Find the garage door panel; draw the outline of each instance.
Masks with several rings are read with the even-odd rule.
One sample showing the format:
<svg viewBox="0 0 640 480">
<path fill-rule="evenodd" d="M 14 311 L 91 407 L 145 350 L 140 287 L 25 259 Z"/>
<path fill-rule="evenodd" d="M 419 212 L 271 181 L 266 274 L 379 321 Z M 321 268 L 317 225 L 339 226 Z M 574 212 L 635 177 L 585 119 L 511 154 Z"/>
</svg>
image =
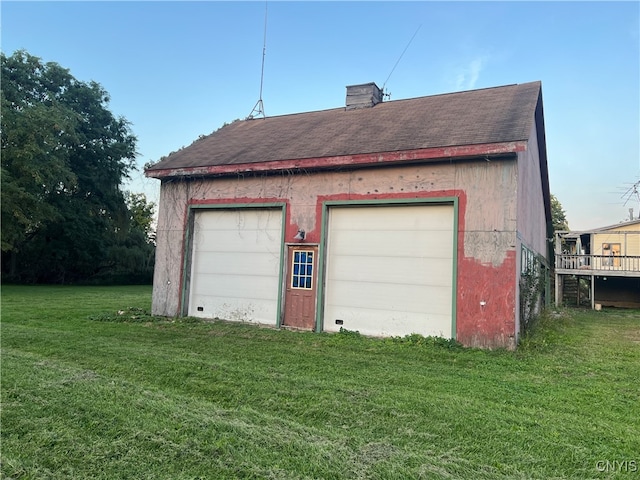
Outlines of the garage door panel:
<svg viewBox="0 0 640 480">
<path fill-rule="evenodd" d="M 217 283 L 213 289 L 209 283 L 201 281 L 196 284 L 192 289 L 192 293 L 197 296 L 212 296 L 223 298 L 244 298 L 253 300 L 262 299 L 266 300 L 273 297 L 272 288 L 273 284 L 271 276 L 259 276 L 233 275 L 225 274 L 225 281 Z M 250 286 L 251 291 L 247 292 L 247 286 Z"/>
<path fill-rule="evenodd" d="M 409 217 L 397 212 L 403 208 L 423 208 L 419 206 L 409 206 L 405 207 L 397 206 L 355 207 L 349 208 L 354 214 L 332 219 L 332 224 L 337 230 L 352 229 L 373 231 L 396 230 L 408 230 L 451 231 L 451 205 L 431 205 L 428 217 L 424 216 L 417 216 Z M 385 219 L 381 223 L 380 219 Z"/>
<path fill-rule="evenodd" d="M 411 206 L 360 207 L 356 208 L 336 207 L 329 211 L 326 266 L 326 284 L 324 322 L 326 331 L 336 331 L 341 327 L 356 330 L 368 335 L 405 335 L 413 333 L 451 337 L 453 317 L 453 264 L 455 237 L 453 205 L 419 205 Z"/>
<path fill-rule="evenodd" d="M 263 314 L 269 312 L 272 307 L 270 300 L 265 300 L 255 299 L 248 303 L 245 298 L 240 299 L 229 297 L 207 296 L 205 295 L 200 297 L 195 307 L 196 311 L 192 316 L 196 316 L 206 318 L 214 318 L 231 321 L 249 322 L 265 324 L 271 324 L 271 318 Z"/>
<path fill-rule="evenodd" d="M 402 249 L 390 253 L 391 255 L 406 256 L 421 256 L 426 255 L 434 257 L 453 256 L 451 247 L 453 239 L 452 231 L 425 231 L 421 232 L 395 231 L 363 232 L 355 229 L 335 231 L 331 237 L 331 244 L 339 246 L 340 254 L 345 255 L 371 256 L 380 254 L 381 245 L 403 245 Z"/>
<path fill-rule="evenodd" d="M 431 313 L 446 313 L 451 311 L 450 287 L 415 285 L 398 285 L 396 289 L 390 289 L 388 285 L 377 283 L 361 283 L 358 292 L 354 291 L 352 282 L 335 281 L 336 291 L 332 297 L 332 305 L 345 311 L 368 310 L 372 309 L 402 312 L 423 313 L 427 311 Z"/>
<path fill-rule="evenodd" d="M 332 278 L 338 281 L 371 282 L 402 284 L 407 283 L 414 284 L 418 282 L 423 285 L 439 285 L 450 287 L 452 283 L 451 269 L 451 259 L 430 258 L 378 257 L 369 257 L 365 258 L 341 255 L 334 257 L 334 267 L 332 271 Z M 409 273 L 414 274 L 417 269 L 422 275 L 406 275 Z"/>
<path fill-rule="evenodd" d="M 237 253 L 238 249 L 237 242 L 248 242 L 247 249 L 242 251 L 246 253 L 260 253 L 264 252 L 264 246 L 273 244 L 273 237 L 279 240 L 281 232 L 278 232 L 272 236 L 270 232 L 255 232 L 252 234 L 248 234 L 243 238 L 239 236 L 216 235 L 215 232 L 204 232 L 194 239 L 193 245 L 201 251 L 207 251 L 213 239 L 217 246 L 214 251 L 222 253 Z M 271 251 L 275 255 L 279 255 L 280 251 L 279 246 Z M 199 246 L 205 246 L 201 250 Z"/>
<path fill-rule="evenodd" d="M 235 252 L 231 253 L 221 252 L 199 252 L 199 259 L 198 264 L 193 267 L 196 274 L 245 275 L 253 276 L 272 275 L 275 269 L 279 268 L 279 257 L 274 255 L 270 258 L 263 253 L 252 252 L 248 253 L 241 253 Z"/>
<path fill-rule="evenodd" d="M 390 311 L 368 310 L 364 309 L 354 313 L 346 319 L 341 319 L 340 324 L 331 319 L 325 323 L 325 332 L 338 332 L 342 328 L 352 331 L 357 331 L 363 335 L 387 337 L 392 336 L 402 336 L 416 333 L 425 336 L 437 336 L 445 338 L 451 338 L 450 313 L 444 314 L 431 313 L 422 317 L 421 321 L 424 326 L 417 330 L 415 316 Z"/>
<path fill-rule="evenodd" d="M 277 225 L 281 224 L 281 211 L 278 209 L 239 208 L 237 209 L 211 209 L 198 211 L 193 223 L 198 224 L 199 222 L 202 226 L 201 230 L 227 231 L 242 236 L 244 232 L 255 230 L 262 231 L 270 226 L 277 231 Z M 255 214 L 259 211 L 259 215 Z"/>
<path fill-rule="evenodd" d="M 221 253 L 228 253 L 232 254 L 237 253 L 264 253 L 266 245 L 270 245 L 273 240 L 269 240 L 265 232 L 262 232 L 258 235 L 254 235 L 253 245 L 245 250 L 239 251 L 238 250 L 237 242 L 244 240 L 237 237 L 226 238 L 221 236 L 214 236 L 213 231 L 212 233 L 198 241 L 194 241 L 194 246 L 201 252 L 211 251 Z M 279 248 L 277 248 L 271 251 L 274 256 L 278 256 L 280 252 Z M 212 241 L 216 242 L 217 248 L 213 249 L 210 246 Z M 201 245 L 205 248 L 200 248 Z"/>
<path fill-rule="evenodd" d="M 275 241 L 279 241 L 281 232 L 273 232 L 273 235 L 267 231 L 254 232 L 250 234 L 245 234 L 243 238 L 239 235 L 234 235 L 230 232 L 226 232 L 207 231 L 205 232 L 199 232 L 194 238 L 194 248 L 201 252 L 212 251 L 222 253 L 264 253 L 266 249 L 274 255 L 279 255 L 280 251 L 279 245 L 274 245 Z M 243 250 L 238 250 L 240 245 Z M 274 246 L 273 250 L 269 246 Z"/>
<path fill-rule="evenodd" d="M 274 210 L 267 211 L 263 210 L 245 209 L 247 210 L 210 210 L 197 212 L 194 222 L 194 247 L 204 251 L 211 250 L 221 252 L 235 252 L 241 245 L 242 251 L 252 252 L 261 252 L 270 245 L 274 245 L 274 253 L 279 252 L 279 242 L 281 235 L 282 220 L 280 211 Z"/>
<path fill-rule="evenodd" d="M 216 209 L 196 212 L 194 222 L 188 314 L 194 316 L 272 324 L 277 324 L 278 308 L 278 297 L 281 265 L 280 256 L 282 241 L 282 215 L 279 209 L 252 209 L 234 210 Z"/>
</svg>

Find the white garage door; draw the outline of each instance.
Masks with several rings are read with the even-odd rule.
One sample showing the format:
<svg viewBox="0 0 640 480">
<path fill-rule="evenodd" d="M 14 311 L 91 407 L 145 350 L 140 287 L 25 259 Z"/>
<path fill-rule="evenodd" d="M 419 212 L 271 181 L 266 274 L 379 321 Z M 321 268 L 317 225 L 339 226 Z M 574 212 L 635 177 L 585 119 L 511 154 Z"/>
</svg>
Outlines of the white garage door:
<svg viewBox="0 0 640 480">
<path fill-rule="evenodd" d="M 414 333 L 452 338 L 454 226 L 454 209 L 452 205 L 418 205 L 414 206 L 354 207 L 334 207 L 329 212 L 326 266 L 326 286 L 324 316 L 324 330 L 337 332 L 341 327 L 367 335 L 384 336 L 402 336 Z"/>
<path fill-rule="evenodd" d="M 282 232 L 282 211 L 278 209 L 261 209 L 215 210 L 197 211 L 194 222 L 188 314 L 192 316 L 261 323 L 275 325 L 277 321 L 278 309 L 279 276 L 281 260 Z"/>
</svg>

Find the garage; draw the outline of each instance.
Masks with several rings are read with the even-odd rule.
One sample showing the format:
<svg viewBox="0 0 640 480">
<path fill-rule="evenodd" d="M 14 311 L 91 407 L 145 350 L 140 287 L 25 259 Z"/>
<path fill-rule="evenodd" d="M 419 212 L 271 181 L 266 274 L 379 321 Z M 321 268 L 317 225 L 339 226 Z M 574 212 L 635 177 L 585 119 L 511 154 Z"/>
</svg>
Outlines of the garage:
<svg viewBox="0 0 640 480">
<path fill-rule="evenodd" d="M 450 204 L 428 204 L 378 206 L 330 206 L 328 213 L 326 257 L 326 286 L 324 304 L 324 331 L 338 331 L 342 328 L 374 336 L 402 336 L 414 333 L 452 338 L 455 334 L 454 317 L 454 265 L 455 245 L 454 206 Z"/>
<path fill-rule="evenodd" d="M 197 210 L 193 217 L 190 276 L 187 287 L 189 292 L 188 315 L 206 318 L 219 318 L 227 320 L 277 325 L 280 278 L 283 216 L 281 208 L 239 208 L 235 209 L 211 209 Z"/>
<path fill-rule="evenodd" d="M 547 240 L 552 225 L 541 82 L 533 82 L 389 101 L 374 82 L 347 86 L 344 107 L 232 122 L 148 167 L 145 175 L 161 180 L 152 314 L 170 316 L 193 314 L 262 322 L 292 329 L 335 332 L 342 328 L 373 336 L 403 336 L 413 333 L 451 338 L 468 347 L 515 349 L 527 318 L 521 318 L 520 266 L 523 252 L 531 252 L 539 268 L 548 268 L 552 257 Z M 273 225 L 271 236 L 243 244 L 239 228 L 249 229 L 252 223 Z M 235 211 L 206 227 L 204 210 Z M 549 294 L 540 290 L 532 301 L 541 306 Z M 235 252 L 226 257 L 216 245 L 218 241 Z M 198 216 L 198 239 L 194 247 L 194 219 Z M 216 225 L 228 224 L 229 232 L 217 231 Z M 224 256 L 213 263 L 206 257 Z M 276 209 L 270 215 L 258 209 Z"/>
</svg>

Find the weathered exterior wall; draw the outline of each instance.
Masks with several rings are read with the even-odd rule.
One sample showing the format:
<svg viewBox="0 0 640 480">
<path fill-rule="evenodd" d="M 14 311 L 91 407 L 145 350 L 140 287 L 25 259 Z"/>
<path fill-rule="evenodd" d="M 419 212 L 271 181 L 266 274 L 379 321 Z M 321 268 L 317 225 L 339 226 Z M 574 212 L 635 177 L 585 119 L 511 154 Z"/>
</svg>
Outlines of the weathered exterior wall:
<svg viewBox="0 0 640 480">
<path fill-rule="evenodd" d="M 478 160 L 465 162 L 452 162 L 360 169 L 349 171 L 265 175 L 183 181 L 163 181 L 158 222 L 156 268 L 154 280 L 153 314 L 172 316 L 180 314 L 181 289 L 188 204 L 244 204 L 274 202 L 286 202 L 285 241 L 291 241 L 300 228 L 306 231 L 306 243 L 321 243 L 321 215 L 324 201 L 339 200 L 458 197 L 458 253 L 456 307 L 456 325 L 457 339 L 467 345 L 491 347 L 515 347 L 516 284 L 516 162 L 512 160 L 491 161 Z"/>
<path fill-rule="evenodd" d="M 545 211 L 545 203 L 540 164 L 540 154 L 537 141 L 530 140 L 525 151 L 518 153 L 517 194 L 517 234 L 515 266 L 515 273 L 518 277 L 522 269 L 522 246 L 546 259 L 548 264 L 552 264 L 548 252 L 549 246 L 547 240 L 547 225 Z M 517 281 L 516 294 L 516 331 L 521 332 L 521 323 L 526 324 L 537 311 L 539 306 L 529 305 L 523 305 L 524 309 L 530 313 L 523 313 L 520 303 L 521 299 L 521 284 Z M 537 135 L 536 126 L 534 122 L 529 138 L 536 139 Z M 526 318 L 520 318 L 522 313 Z"/>
<path fill-rule="evenodd" d="M 182 267 L 184 256 L 184 247 L 186 223 L 186 216 L 190 184 L 181 182 L 163 181 L 161 186 L 158 213 L 158 222 L 156 232 L 156 253 L 152 300 L 152 312 L 159 315 L 178 316 L 181 299 Z"/>
<path fill-rule="evenodd" d="M 530 249 L 548 259 L 548 252 L 544 197 L 541 177 L 539 151 L 536 140 L 532 140 L 528 142 L 526 151 L 518 153 L 517 194 L 517 230 L 519 240 Z M 530 137 L 532 139 L 537 139 L 536 127 L 534 123 Z"/>
<path fill-rule="evenodd" d="M 466 193 L 466 207 L 460 209 L 459 227 L 464 248 L 459 247 L 458 268 L 457 315 L 457 340 L 466 345 L 484 347 L 503 347 L 514 348 L 516 340 L 516 296 L 517 278 L 515 274 L 516 242 L 516 163 L 512 161 L 483 161 L 456 164 L 456 186 Z"/>
</svg>

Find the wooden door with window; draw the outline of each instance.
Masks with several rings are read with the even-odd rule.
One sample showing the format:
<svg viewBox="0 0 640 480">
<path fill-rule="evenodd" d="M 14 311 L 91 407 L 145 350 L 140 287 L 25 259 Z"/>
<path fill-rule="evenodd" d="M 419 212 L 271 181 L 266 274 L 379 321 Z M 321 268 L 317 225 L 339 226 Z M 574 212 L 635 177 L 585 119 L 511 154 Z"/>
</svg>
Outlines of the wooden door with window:
<svg viewBox="0 0 640 480">
<path fill-rule="evenodd" d="M 316 308 L 317 260 L 318 248 L 314 246 L 295 245 L 288 247 L 288 254 L 285 296 L 285 303 L 283 325 L 296 328 L 311 330 L 315 327 Z"/>
</svg>

